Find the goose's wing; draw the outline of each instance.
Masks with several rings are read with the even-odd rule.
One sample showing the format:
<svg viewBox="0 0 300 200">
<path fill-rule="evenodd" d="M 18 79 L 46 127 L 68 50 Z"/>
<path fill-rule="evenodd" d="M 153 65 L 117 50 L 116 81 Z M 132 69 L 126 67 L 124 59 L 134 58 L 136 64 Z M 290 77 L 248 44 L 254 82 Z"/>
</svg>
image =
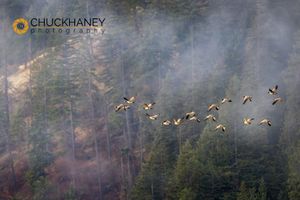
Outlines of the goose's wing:
<svg viewBox="0 0 300 200">
<path fill-rule="evenodd" d="M 212 109 L 212 105 L 209 105 L 208 107 L 208 111 L 210 111 Z"/>
<path fill-rule="evenodd" d="M 198 118 L 195 116 L 194 116 L 189 119 L 191 120 L 196 120 L 197 122 Z"/>
<path fill-rule="evenodd" d="M 259 122 L 261 123 L 265 123 L 269 120 L 266 119 L 263 119 Z"/>
<path fill-rule="evenodd" d="M 128 100 L 132 102 L 135 100 L 135 97 L 133 96 Z"/>
</svg>

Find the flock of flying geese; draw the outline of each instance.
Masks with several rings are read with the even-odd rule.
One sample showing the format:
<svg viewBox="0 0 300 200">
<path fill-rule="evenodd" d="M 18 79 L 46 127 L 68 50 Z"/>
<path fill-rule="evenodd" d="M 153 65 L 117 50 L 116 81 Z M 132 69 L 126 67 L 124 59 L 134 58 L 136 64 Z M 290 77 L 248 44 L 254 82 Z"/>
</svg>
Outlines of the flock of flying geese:
<svg viewBox="0 0 300 200">
<path fill-rule="evenodd" d="M 200 123 L 201 119 L 197 117 L 197 113 L 193 111 L 185 113 L 185 116 L 178 118 L 173 119 L 172 121 L 168 119 L 163 120 L 161 123 L 162 126 L 168 126 L 173 125 L 177 126 L 181 125 L 184 121 L 194 121 Z M 135 103 L 137 97 L 133 96 L 129 98 L 124 97 L 125 103 L 122 103 L 114 107 L 116 112 L 123 111 L 127 111 L 130 107 L 131 105 Z M 213 110 L 219 111 L 221 104 L 233 102 L 230 98 L 225 97 L 221 100 L 220 104 L 218 103 L 208 105 L 208 107 L 207 111 L 209 112 Z M 146 111 L 152 110 L 154 108 L 155 102 L 151 102 L 153 103 L 143 103 L 142 108 Z M 269 87 L 268 94 L 275 96 L 278 94 L 278 85 L 274 86 L 276 87 L 270 88 Z M 158 119 L 160 114 L 150 114 L 146 112 L 145 114 L 149 119 L 154 121 Z M 217 121 L 216 117 L 212 114 L 208 114 L 204 119 L 204 121 L 211 121 L 215 122 Z M 271 126 L 271 121 L 266 118 L 261 120 L 258 124 L 261 125 L 266 125 Z M 252 102 L 252 96 L 243 96 L 242 98 L 243 100 L 242 104 L 246 104 L 248 102 Z M 251 125 L 254 118 L 244 118 L 243 120 L 243 124 L 246 125 Z M 226 127 L 222 124 L 218 124 L 215 128 L 216 131 L 221 130 L 225 133 Z M 277 96 L 274 100 L 273 99 L 272 105 L 274 105 L 278 103 L 283 102 L 282 98 Z"/>
</svg>

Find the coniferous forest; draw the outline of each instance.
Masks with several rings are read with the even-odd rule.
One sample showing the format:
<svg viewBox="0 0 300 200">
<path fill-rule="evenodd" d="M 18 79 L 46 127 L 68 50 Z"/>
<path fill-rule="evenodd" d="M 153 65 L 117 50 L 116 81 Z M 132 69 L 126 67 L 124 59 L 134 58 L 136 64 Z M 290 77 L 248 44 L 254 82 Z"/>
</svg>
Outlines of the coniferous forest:
<svg viewBox="0 0 300 200">
<path fill-rule="evenodd" d="M 106 0 L 0 0 L 0 188 L 0 200 L 300 200 L 300 192 L 300 0 L 127 0 L 122 1 Z M 105 18 L 101 34 L 86 33 L 28 32 L 23 35 L 17 35 L 11 27 L 16 18 L 91 17 Z"/>
</svg>

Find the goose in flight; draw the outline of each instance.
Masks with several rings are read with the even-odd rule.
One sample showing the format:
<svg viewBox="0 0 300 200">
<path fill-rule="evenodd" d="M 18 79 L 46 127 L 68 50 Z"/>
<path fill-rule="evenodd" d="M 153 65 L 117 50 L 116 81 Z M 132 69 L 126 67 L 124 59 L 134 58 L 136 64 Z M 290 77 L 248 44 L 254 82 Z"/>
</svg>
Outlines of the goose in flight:
<svg viewBox="0 0 300 200">
<path fill-rule="evenodd" d="M 224 125 L 220 124 L 216 126 L 215 130 L 222 130 L 224 133 L 226 128 Z"/>
<path fill-rule="evenodd" d="M 162 125 L 167 126 L 171 125 L 171 121 L 169 120 L 164 120 L 162 123 Z"/>
<path fill-rule="evenodd" d="M 157 114 L 151 115 L 147 113 L 146 112 L 146 116 L 151 120 L 157 120 L 157 118 L 158 118 L 160 114 Z"/>
<path fill-rule="evenodd" d="M 207 115 L 204 119 L 205 121 L 209 120 L 216 121 L 216 117 L 214 115 L 210 114 L 211 115 Z"/>
<path fill-rule="evenodd" d="M 208 107 L 208 112 L 212 110 L 213 109 L 219 110 L 219 106 L 216 104 L 210 104 Z"/>
<path fill-rule="evenodd" d="M 195 116 L 191 117 L 188 119 L 191 121 L 195 121 L 199 123 L 200 123 L 200 119 Z"/>
<path fill-rule="evenodd" d="M 196 115 L 197 114 L 193 111 L 186 113 L 185 117 L 186 116 L 185 118 L 188 119 L 192 117 L 195 117 Z"/>
<path fill-rule="evenodd" d="M 129 109 L 131 107 L 129 105 L 125 104 L 120 104 L 116 106 L 115 107 L 115 112 L 117 112 L 123 110 L 125 111 Z"/>
<path fill-rule="evenodd" d="M 279 102 L 283 102 L 283 99 L 280 97 L 276 98 L 275 98 L 272 103 L 272 105 L 274 105 L 278 102 L 279 104 Z"/>
<path fill-rule="evenodd" d="M 271 121 L 267 119 L 264 119 L 260 121 L 259 124 L 260 125 L 266 124 L 270 126 L 271 126 Z"/>
<path fill-rule="evenodd" d="M 243 96 L 243 104 L 244 104 L 248 101 L 252 102 L 252 96 Z"/>
<path fill-rule="evenodd" d="M 184 118 L 179 118 L 177 119 L 173 119 L 174 125 L 178 126 L 178 125 L 182 124 Z"/>
<path fill-rule="evenodd" d="M 151 103 L 144 103 L 143 105 L 143 109 L 146 110 L 151 110 L 155 104 L 155 102 Z"/>
<path fill-rule="evenodd" d="M 131 104 L 135 103 L 135 96 L 133 96 L 129 98 L 125 97 L 122 98 L 127 102 L 125 103 Z"/>
<path fill-rule="evenodd" d="M 221 104 L 223 104 L 227 102 L 232 102 L 232 100 L 228 98 L 224 97 L 226 98 L 224 98 L 221 100 Z"/>
<path fill-rule="evenodd" d="M 272 95 L 276 95 L 277 94 L 278 86 L 279 85 L 275 85 L 275 87 L 271 89 L 270 87 L 268 93 L 268 94 Z"/>
<path fill-rule="evenodd" d="M 253 118 L 244 118 L 243 121 L 244 125 L 251 125 L 253 120 L 255 119 Z"/>
</svg>

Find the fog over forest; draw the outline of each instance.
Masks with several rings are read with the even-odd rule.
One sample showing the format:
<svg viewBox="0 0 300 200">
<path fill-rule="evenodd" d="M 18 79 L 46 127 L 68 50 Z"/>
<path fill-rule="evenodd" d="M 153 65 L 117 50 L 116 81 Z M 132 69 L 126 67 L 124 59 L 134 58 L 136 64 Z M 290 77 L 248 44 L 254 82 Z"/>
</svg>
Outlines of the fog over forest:
<svg viewBox="0 0 300 200">
<path fill-rule="evenodd" d="M 300 93 L 300 0 L 142 0 L 118 1 L 108 0 L 0 0 L 0 122 L 0 200 L 200 200 L 300 200 Z M 46 27 L 38 23 L 35 29 L 30 19 L 46 19 L 50 21 L 58 18 L 59 25 L 53 23 Z M 63 19 L 77 20 L 82 19 L 84 24 L 69 23 Z"/>
</svg>

